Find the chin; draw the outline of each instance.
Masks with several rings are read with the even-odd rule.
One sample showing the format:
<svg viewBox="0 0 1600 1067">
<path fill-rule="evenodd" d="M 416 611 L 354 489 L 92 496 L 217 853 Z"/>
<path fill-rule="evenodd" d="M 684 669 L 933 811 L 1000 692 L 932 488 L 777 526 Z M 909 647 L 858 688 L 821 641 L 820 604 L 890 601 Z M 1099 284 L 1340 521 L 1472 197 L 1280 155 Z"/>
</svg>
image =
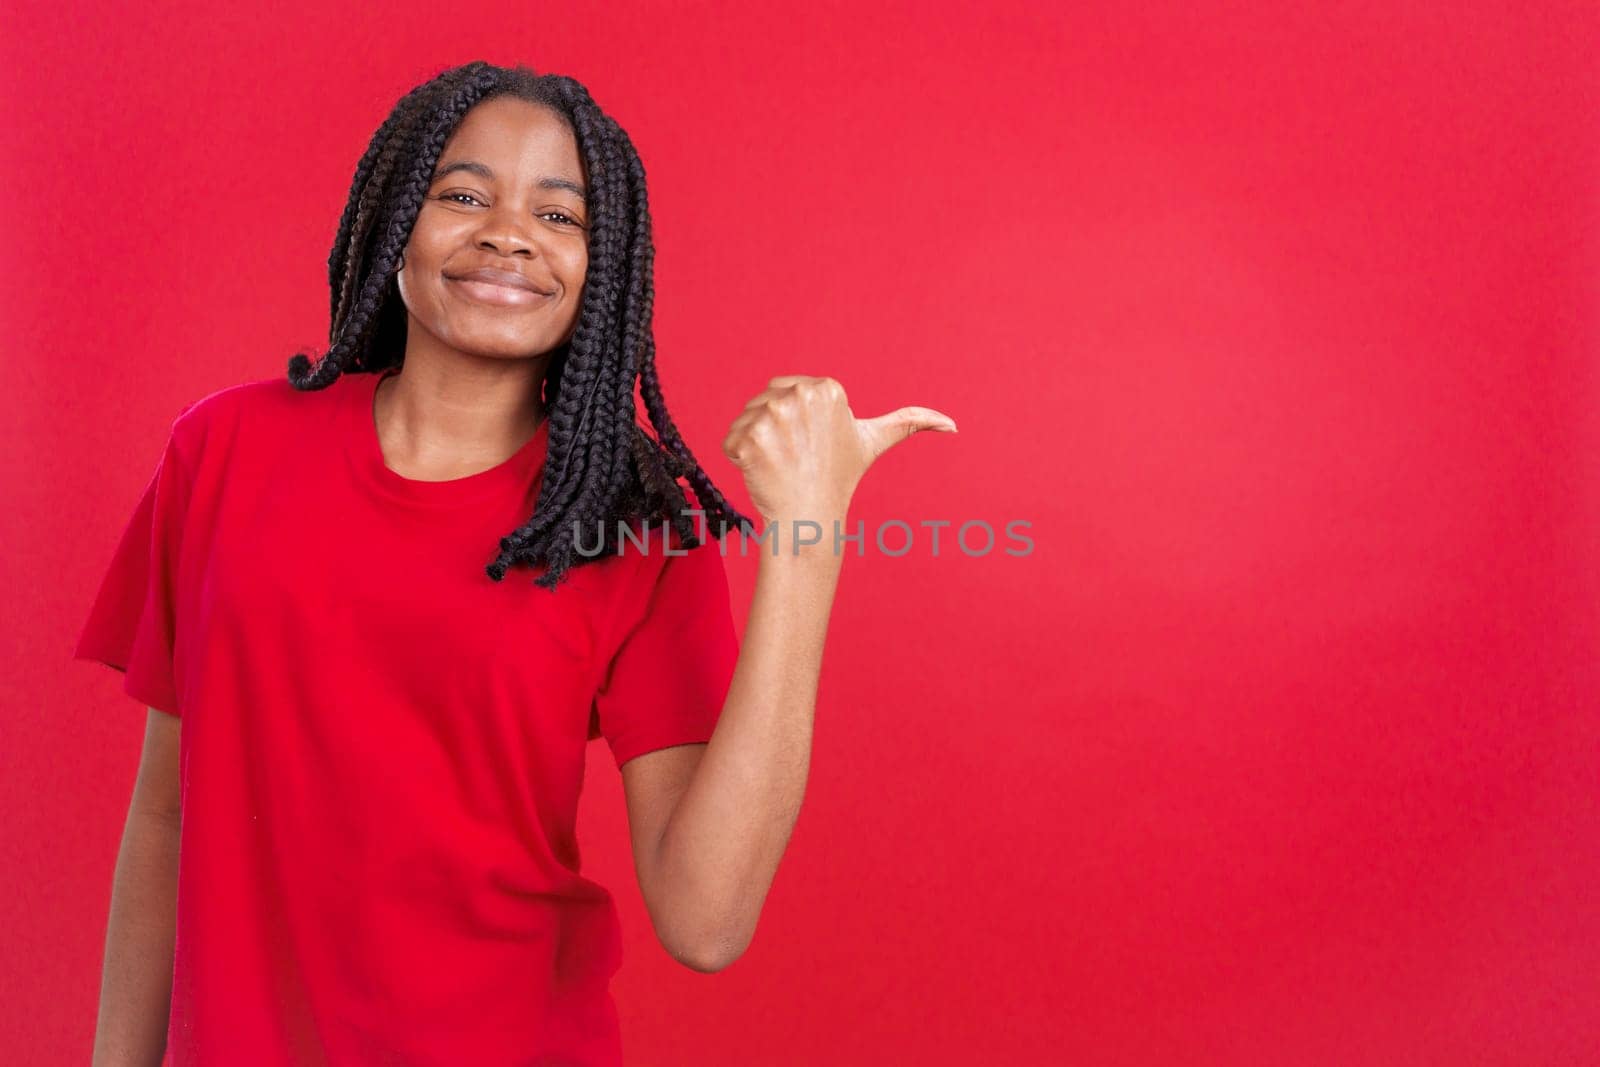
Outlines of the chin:
<svg viewBox="0 0 1600 1067">
<path fill-rule="evenodd" d="M 480 358 L 503 360 L 525 360 L 546 354 L 556 346 L 540 341 L 521 341 L 517 342 L 487 342 L 479 344 L 464 342 L 456 346 L 461 351 Z"/>
</svg>

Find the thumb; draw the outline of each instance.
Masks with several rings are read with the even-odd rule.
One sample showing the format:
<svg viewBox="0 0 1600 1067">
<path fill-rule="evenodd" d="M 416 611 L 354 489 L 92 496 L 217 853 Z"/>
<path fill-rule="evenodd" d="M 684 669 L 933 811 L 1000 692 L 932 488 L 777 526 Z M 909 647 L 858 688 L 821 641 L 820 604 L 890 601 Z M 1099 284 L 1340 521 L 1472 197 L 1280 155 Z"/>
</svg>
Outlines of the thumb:
<svg viewBox="0 0 1600 1067">
<path fill-rule="evenodd" d="M 858 430 L 875 460 L 891 447 L 921 430 L 929 429 L 953 433 L 957 432 L 956 424 L 950 417 L 934 409 L 909 405 L 876 417 L 857 421 Z"/>
</svg>

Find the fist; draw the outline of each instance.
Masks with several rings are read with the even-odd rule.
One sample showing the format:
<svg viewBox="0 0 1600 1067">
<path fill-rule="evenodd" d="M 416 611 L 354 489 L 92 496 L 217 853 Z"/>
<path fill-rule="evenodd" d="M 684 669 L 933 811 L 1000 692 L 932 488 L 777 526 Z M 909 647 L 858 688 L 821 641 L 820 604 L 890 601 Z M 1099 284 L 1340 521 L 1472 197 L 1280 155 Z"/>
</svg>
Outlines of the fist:
<svg viewBox="0 0 1600 1067">
<path fill-rule="evenodd" d="M 831 519 L 843 519 L 856 486 L 874 461 L 894 445 L 925 429 L 954 433 L 957 425 L 946 415 L 930 408 L 910 406 L 868 419 L 855 419 L 841 383 L 830 377 L 790 375 L 771 378 L 767 388 L 751 399 L 731 424 L 722 451 L 740 471 L 754 507 L 768 523 L 776 519 L 804 519 L 823 523 L 825 530 Z"/>
</svg>

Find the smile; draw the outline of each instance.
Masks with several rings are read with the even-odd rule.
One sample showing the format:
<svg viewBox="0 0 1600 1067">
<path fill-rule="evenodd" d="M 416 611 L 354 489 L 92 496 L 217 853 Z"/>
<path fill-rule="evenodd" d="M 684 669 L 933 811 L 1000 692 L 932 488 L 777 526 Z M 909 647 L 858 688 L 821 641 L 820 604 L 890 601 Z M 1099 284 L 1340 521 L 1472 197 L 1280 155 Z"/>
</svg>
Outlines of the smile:
<svg viewBox="0 0 1600 1067">
<path fill-rule="evenodd" d="M 551 299 L 549 295 L 518 287 L 495 284 L 476 280 L 446 278 L 447 282 L 468 299 L 480 303 L 498 306 L 529 306 L 545 302 Z"/>
</svg>

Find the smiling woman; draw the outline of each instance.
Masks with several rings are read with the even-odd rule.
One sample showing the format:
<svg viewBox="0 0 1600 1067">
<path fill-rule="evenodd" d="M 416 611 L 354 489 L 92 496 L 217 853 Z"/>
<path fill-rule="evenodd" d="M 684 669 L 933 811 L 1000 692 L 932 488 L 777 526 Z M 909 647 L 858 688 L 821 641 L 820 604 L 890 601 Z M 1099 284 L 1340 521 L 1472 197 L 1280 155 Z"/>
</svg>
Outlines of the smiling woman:
<svg viewBox="0 0 1600 1067">
<path fill-rule="evenodd" d="M 331 348 L 316 364 L 298 354 L 283 377 L 239 384 L 204 397 L 181 412 L 89 614 L 75 654 L 125 671 L 124 689 L 151 710 L 139 810 L 177 808 L 152 831 L 137 825 L 114 893 L 99 1046 L 161 1055 L 145 1041 L 165 1033 L 174 1063 L 619 1064 L 621 1039 L 608 981 L 620 963 L 620 921 L 609 891 L 581 874 L 575 826 L 588 742 L 604 738 L 624 776 L 646 900 L 668 954 L 701 971 L 724 965 L 710 926 L 658 875 L 657 843 L 721 716 L 739 650 L 720 553 L 696 544 L 684 476 L 713 521 L 748 523 L 711 484 L 669 418 L 655 370 L 651 230 L 642 169 L 626 136 L 573 79 L 475 63 L 443 73 L 402 98 L 359 162 L 330 258 Z M 598 560 L 573 553 L 576 534 L 598 520 L 638 527 L 671 519 L 673 542 Z M 634 409 L 639 388 L 656 434 L 647 434 Z"/>
</svg>

